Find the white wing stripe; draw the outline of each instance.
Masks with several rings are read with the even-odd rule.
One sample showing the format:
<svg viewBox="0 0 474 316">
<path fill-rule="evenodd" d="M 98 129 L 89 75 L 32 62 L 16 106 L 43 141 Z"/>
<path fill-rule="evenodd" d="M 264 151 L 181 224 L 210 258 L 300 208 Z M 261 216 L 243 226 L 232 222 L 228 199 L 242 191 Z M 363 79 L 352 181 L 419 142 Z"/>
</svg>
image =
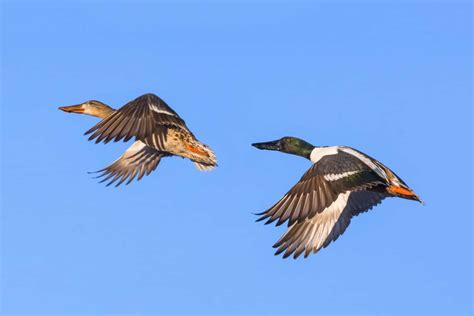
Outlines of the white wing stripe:
<svg viewBox="0 0 474 316">
<path fill-rule="evenodd" d="M 364 155 L 356 151 L 351 148 L 346 147 L 341 149 L 343 150 L 343 151 L 352 155 L 356 157 L 364 163 L 373 170 L 380 176 L 385 179 L 387 179 L 387 177 L 384 171 L 377 165 L 374 162 Z"/>
<path fill-rule="evenodd" d="M 361 171 L 350 171 L 346 172 L 338 174 L 330 174 L 324 175 L 324 179 L 327 181 L 335 181 L 345 177 L 347 177 L 360 172 Z"/>
<path fill-rule="evenodd" d="M 152 110 L 158 113 L 161 113 L 173 116 L 175 116 L 175 114 L 158 108 L 155 104 L 151 104 L 149 105 Z"/>
</svg>

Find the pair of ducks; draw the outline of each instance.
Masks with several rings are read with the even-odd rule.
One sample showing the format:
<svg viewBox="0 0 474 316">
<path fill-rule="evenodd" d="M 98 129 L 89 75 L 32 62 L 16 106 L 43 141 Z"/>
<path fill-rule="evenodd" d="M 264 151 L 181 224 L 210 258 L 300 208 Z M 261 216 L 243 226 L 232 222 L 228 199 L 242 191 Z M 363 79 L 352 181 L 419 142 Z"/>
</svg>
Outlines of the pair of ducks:
<svg viewBox="0 0 474 316">
<path fill-rule="evenodd" d="M 265 212 L 259 213 L 258 221 L 266 220 L 266 225 L 275 221 L 277 226 L 287 222 L 289 228 L 273 247 L 277 248 L 276 255 L 283 253 L 284 258 L 292 255 L 297 259 L 302 253 L 306 257 L 335 241 L 347 228 L 352 217 L 369 210 L 388 197 L 397 197 L 423 202 L 394 172 L 375 159 L 355 149 L 344 146 L 314 146 L 303 140 L 293 137 L 284 137 L 278 140 L 251 144 L 258 149 L 279 151 L 300 156 L 312 161 L 312 165 L 296 185 L 291 188 L 281 199 Z M 76 105 L 60 107 L 65 112 L 85 114 L 101 118 L 100 122 L 86 132 L 96 143 L 122 140 L 127 141 L 134 138 L 135 142 L 116 160 L 110 165 L 99 171 L 103 182 L 108 181 L 108 185 L 116 183 L 116 187 L 124 182 L 128 184 L 136 178 L 138 180 L 154 171 L 163 157 L 176 156 L 190 159 L 200 171 L 210 170 L 217 166 L 216 156 L 210 147 L 200 142 L 187 127 L 183 119 L 161 99 L 153 94 L 145 94 L 133 100 L 116 110 L 101 102 L 93 100 Z"/>
</svg>

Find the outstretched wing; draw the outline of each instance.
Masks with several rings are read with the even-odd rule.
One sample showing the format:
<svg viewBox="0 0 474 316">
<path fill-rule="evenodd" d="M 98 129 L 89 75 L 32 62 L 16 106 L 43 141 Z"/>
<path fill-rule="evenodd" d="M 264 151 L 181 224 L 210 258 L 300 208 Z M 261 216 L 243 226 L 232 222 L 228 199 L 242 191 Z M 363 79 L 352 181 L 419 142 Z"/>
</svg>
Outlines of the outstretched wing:
<svg viewBox="0 0 474 316">
<path fill-rule="evenodd" d="M 116 187 L 126 181 L 127 186 L 136 176 L 138 182 L 144 175 L 148 175 L 155 170 L 162 157 L 170 155 L 159 151 L 158 151 L 146 145 L 140 141 L 136 141 L 133 145 L 128 148 L 123 155 L 107 167 L 96 172 L 101 173 L 97 178 L 104 178 L 99 182 L 102 183 L 108 181 L 107 187 L 117 181 Z"/>
<path fill-rule="evenodd" d="M 112 140 L 117 141 L 123 140 L 128 141 L 133 137 L 146 143 L 152 145 L 158 149 L 163 148 L 167 135 L 167 129 L 171 127 L 188 130 L 185 123 L 174 110 L 169 107 L 164 101 L 154 94 L 145 94 L 128 103 L 118 110 L 108 116 L 85 133 L 86 135 L 92 133 L 88 140 L 96 139 L 96 143 L 103 141 L 106 143 Z"/>
<path fill-rule="evenodd" d="M 306 258 L 311 252 L 315 253 L 322 248 L 328 246 L 331 242 L 336 240 L 346 229 L 350 223 L 352 217 L 369 210 L 381 202 L 385 198 L 390 195 L 380 189 L 380 192 L 374 191 L 362 191 L 352 192 L 348 191 L 338 196 L 337 200 L 323 211 L 312 218 L 292 225 L 288 230 L 273 247 L 278 248 L 275 255 L 285 252 L 283 256 L 285 258 L 293 254 L 295 259 L 303 253 Z"/>
<path fill-rule="evenodd" d="M 385 183 L 381 176 L 365 163 L 357 157 L 343 151 L 338 150 L 336 154 L 324 156 L 307 171 L 296 185 L 292 188 L 274 205 L 266 211 L 256 215 L 262 215 L 257 221 L 259 221 L 267 219 L 266 225 L 278 219 L 277 226 L 288 220 L 289 227 L 295 222 L 299 222 L 309 219 L 322 212 L 332 205 L 337 200 L 341 193 L 348 191 L 362 191 Z"/>
</svg>

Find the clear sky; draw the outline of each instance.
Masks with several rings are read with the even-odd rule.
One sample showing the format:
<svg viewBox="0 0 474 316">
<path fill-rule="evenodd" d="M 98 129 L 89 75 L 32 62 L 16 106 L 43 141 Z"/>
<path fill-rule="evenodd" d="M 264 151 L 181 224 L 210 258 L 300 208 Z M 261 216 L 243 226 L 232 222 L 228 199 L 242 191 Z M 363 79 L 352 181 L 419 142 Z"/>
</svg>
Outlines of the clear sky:
<svg viewBox="0 0 474 316">
<path fill-rule="evenodd" d="M 472 8 L 469 2 L 440 1 L 344 2 L 247 2 L 217 3 L 162 2 L 42 3 L 12 1 L 2 3 L 2 109 L 1 315 L 60 315 L 304 315 L 467 315 L 472 313 L 472 205 Z M 426 202 L 426 206 L 407 200 L 389 199 L 370 212 L 355 218 L 345 234 L 334 244 L 306 260 L 282 259 L 273 255 L 272 245 L 285 230 L 255 222 L 254 212 L 263 211 L 282 196 L 311 165 L 300 157 L 256 150 L 249 144 L 290 135 L 300 137 L 316 145 L 351 145 L 382 161 L 404 179 Z M 105 187 L 86 173 L 103 168 L 119 156 L 128 144 L 95 145 L 82 135 L 98 119 L 57 111 L 57 107 L 96 98 L 117 108 L 147 91 L 159 95 L 181 115 L 199 139 L 211 145 L 219 157 L 219 168 L 210 173 L 199 173 L 188 160 L 165 158 L 153 174 L 126 187 Z"/>
</svg>

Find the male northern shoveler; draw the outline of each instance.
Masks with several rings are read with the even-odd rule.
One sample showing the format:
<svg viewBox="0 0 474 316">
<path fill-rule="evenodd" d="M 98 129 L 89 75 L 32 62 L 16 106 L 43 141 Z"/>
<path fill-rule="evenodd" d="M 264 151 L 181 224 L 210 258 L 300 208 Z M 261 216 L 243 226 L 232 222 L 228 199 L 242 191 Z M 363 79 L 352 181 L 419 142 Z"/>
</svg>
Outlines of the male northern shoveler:
<svg viewBox="0 0 474 316">
<path fill-rule="evenodd" d="M 96 139 L 96 143 L 102 142 L 107 143 L 112 140 L 116 142 L 122 140 L 127 141 L 134 137 L 136 141 L 125 151 L 126 152 L 109 166 L 99 171 L 99 177 L 105 177 L 101 182 L 110 180 L 107 185 L 117 182 L 116 187 L 127 180 L 128 185 L 136 176 L 139 181 L 145 174 L 149 175 L 158 165 L 162 157 L 173 156 L 179 156 L 190 159 L 200 171 L 210 170 L 217 166 L 215 154 L 208 146 L 198 141 L 194 135 L 187 127 L 183 119 L 161 99 L 153 94 L 145 94 L 126 104 L 121 108 L 116 110 L 99 101 L 93 100 L 76 105 L 60 107 L 58 108 L 66 112 L 85 114 L 102 118 L 100 122 L 86 132 L 85 135 L 93 133 L 88 140 Z"/>
<path fill-rule="evenodd" d="M 275 204 L 267 211 L 257 214 L 261 216 L 257 221 L 266 220 L 266 225 L 278 219 L 277 226 L 288 220 L 289 229 L 276 243 L 273 247 L 278 248 L 275 255 L 285 252 L 283 258 L 293 255 L 295 259 L 303 253 L 306 258 L 311 252 L 315 253 L 337 239 L 347 228 L 352 217 L 368 210 L 380 203 L 385 197 L 398 197 L 423 202 L 395 173 L 378 161 L 353 148 L 342 146 L 320 147 L 314 146 L 303 140 L 292 137 L 285 137 L 275 141 L 251 144 L 258 149 L 279 151 L 300 156 L 311 160 L 313 164 L 296 185 L 292 188 Z"/>
</svg>

